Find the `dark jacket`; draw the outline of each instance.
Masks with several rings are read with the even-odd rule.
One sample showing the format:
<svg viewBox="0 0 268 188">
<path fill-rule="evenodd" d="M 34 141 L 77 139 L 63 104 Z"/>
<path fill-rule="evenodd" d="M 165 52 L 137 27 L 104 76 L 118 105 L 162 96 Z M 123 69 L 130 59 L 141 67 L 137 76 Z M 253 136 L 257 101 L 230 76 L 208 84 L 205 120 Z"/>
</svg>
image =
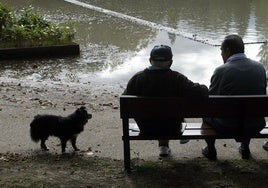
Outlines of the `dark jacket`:
<svg viewBox="0 0 268 188">
<path fill-rule="evenodd" d="M 201 100 L 208 97 L 208 89 L 205 85 L 201 85 L 197 83 L 194 83 L 185 76 L 178 72 L 168 69 L 153 70 L 145 69 L 146 70 L 137 73 L 131 78 L 127 85 L 127 87 L 123 94 L 129 95 L 133 95 L 155 97 L 184 97 L 189 100 L 193 99 L 197 100 Z M 147 134 L 177 134 L 180 132 L 182 119 L 163 119 L 160 117 L 157 119 L 144 119 L 140 120 L 136 119 L 136 121 L 142 133 Z"/>
<path fill-rule="evenodd" d="M 209 95 L 265 95 L 267 83 L 266 78 L 266 72 L 263 66 L 259 63 L 250 59 L 246 58 L 247 59 L 242 59 L 228 62 L 222 65 L 215 70 L 213 75 L 211 78 L 211 84 L 209 90 Z M 265 125 L 265 120 L 261 117 L 259 118 L 228 119 L 219 118 L 215 118 L 211 122 L 217 125 L 213 126 L 219 132 L 229 134 L 233 134 L 250 137 L 250 135 L 260 131 Z"/>
</svg>

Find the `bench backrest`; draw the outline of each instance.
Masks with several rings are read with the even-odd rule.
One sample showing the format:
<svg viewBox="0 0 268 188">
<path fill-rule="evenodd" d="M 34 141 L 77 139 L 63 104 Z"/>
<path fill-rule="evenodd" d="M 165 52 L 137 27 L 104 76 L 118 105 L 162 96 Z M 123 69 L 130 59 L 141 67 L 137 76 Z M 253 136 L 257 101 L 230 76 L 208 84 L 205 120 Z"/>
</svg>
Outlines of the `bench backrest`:
<svg viewBox="0 0 268 188">
<path fill-rule="evenodd" d="M 190 100 L 185 98 L 149 97 L 132 96 L 128 95 L 122 95 L 120 98 L 120 115 L 122 119 L 137 118 L 148 118 L 165 117 L 169 118 L 176 117 L 190 118 L 213 117 L 263 117 L 268 116 L 268 95 L 253 95 L 219 96 L 209 96 L 209 98 L 205 100 L 197 102 L 198 101 Z"/>
</svg>

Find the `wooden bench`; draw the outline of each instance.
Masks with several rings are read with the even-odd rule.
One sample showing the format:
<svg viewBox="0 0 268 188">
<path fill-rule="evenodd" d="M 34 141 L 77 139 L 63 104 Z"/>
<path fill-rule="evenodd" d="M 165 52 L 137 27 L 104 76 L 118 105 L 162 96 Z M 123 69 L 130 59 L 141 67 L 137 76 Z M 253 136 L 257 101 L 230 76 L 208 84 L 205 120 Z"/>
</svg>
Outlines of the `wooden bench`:
<svg viewBox="0 0 268 188">
<path fill-rule="evenodd" d="M 198 123 L 184 123 L 182 133 L 181 135 L 173 136 L 149 136 L 139 135 L 139 131 L 135 123 L 131 123 L 129 119 L 140 118 L 155 118 L 159 117 L 172 118 L 176 117 L 191 118 L 216 117 L 264 117 L 268 116 L 268 95 L 258 95 L 224 96 L 211 96 L 206 100 L 198 102 L 191 100 L 187 100 L 180 98 L 168 98 L 144 97 L 125 95 L 120 96 L 120 116 L 122 120 L 123 128 L 123 137 L 122 135 L 124 154 L 124 164 L 125 170 L 129 172 L 131 159 L 130 152 L 130 140 L 153 140 L 166 139 L 170 140 L 185 139 L 203 139 L 212 137 L 218 139 L 230 139 L 234 137 L 230 136 L 222 135 L 216 133 L 215 131 L 208 126 L 202 124 L 202 122 Z M 268 138 L 268 127 L 265 127 L 259 134 L 252 136 L 252 138 Z"/>
</svg>

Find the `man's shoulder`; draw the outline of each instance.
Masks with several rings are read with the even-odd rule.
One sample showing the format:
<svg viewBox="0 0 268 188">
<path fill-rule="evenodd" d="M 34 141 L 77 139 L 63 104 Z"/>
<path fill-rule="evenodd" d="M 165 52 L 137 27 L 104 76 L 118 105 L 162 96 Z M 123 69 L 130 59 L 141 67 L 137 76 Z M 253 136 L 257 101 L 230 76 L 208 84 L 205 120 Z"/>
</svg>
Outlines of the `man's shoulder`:
<svg viewBox="0 0 268 188">
<path fill-rule="evenodd" d="M 246 63 L 253 64 L 254 67 L 254 65 L 261 66 L 263 65 L 258 61 L 254 60 L 250 58 L 244 58 L 246 59 L 235 60 L 238 62 L 242 62 Z M 236 61 L 231 61 L 231 64 L 238 64 L 234 62 Z"/>
<path fill-rule="evenodd" d="M 254 60 L 248 58 L 249 61 L 254 64 L 254 65 L 263 67 L 263 64 L 258 61 Z"/>
<path fill-rule="evenodd" d="M 230 65 L 225 63 L 226 64 L 219 65 L 221 66 L 216 67 L 215 72 L 215 73 L 219 73 L 224 71 L 225 70 L 230 68 Z"/>
<path fill-rule="evenodd" d="M 246 69 L 264 71 L 265 73 L 265 69 L 264 66 L 260 62 L 247 58 L 246 59 L 233 61 L 228 62 L 216 68 L 214 74 L 220 75 L 222 74 L 226 74 L 228 72 L 232 72 L 237 70 L 241 70 L 241 67 L 244 71 Z"/>
<path fill-rule="evenodd" d="M 151 70 L 146 68 L 146 69 L 143 70 L 135 73 L 133 76 L 134 77 L 148 76 L 152 74 L 156 74 L 171 75 L 177 77 L 186 77 L 186 76 L 179 72 L 171 69 L 155 70 Z"/>
<path fill-rule="evenodd" d="M 134 74 L 133 77 L 134 77 L 144 74 L 146 71 L 146 69 L 139 71 Z"/>
<path fill-rule="evenodd" d="M 181 76 L 185 76 L 185 75 L 175 70 L 170 69 L 170 74 L 178 75 Z"/>
<path fill-rule="evenodd" d="M 251 58 L 247 58 L 246 61 L 247 64 L 248 62 L 248 66 L 253 67 L 251 68 L 261 69 L 265 70 L 265 69 L 263 65 L 263 64 L 258 61 L 250 59 Z"/>
</svg>

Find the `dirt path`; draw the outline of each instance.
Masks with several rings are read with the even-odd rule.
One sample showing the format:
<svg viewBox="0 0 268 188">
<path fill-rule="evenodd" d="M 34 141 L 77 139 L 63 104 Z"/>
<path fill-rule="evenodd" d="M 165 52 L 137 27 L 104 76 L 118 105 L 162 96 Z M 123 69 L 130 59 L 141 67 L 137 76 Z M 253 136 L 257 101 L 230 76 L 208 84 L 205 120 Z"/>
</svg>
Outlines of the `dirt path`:
<svg viewBox="0 0 268 188">
<path fill-rule="evenodd" d="M 253 159 L 248 162 L 241 160 L 237 149 L 239 145 L 232 140 L 223 140 L 217 141 L 218 157 L 218 162 L 211 163 L 202 157 L 201 149 L 205 144 L 203 140 L 192 140 L 188 144 L 180 145 L 178 141 L 171 141 L 172 157 L 164 161 L 158 159 L 157 141 L 139 141 L 131 142 L 131 149 L 132 161 L 136 168 L 132 175 L 126 175 L 123 170 L 123 154 L 121 122 L 119 115 L 119 97 L 123 90 L 122 86 L 96 86 L 81 84 L 68 85 L 56 83 L 31 82 L 14 80 L 0 80 L 0 174 L 0 187 L 142 187 L 150 185 L 154 187 L 188 187 L 188 185 L 192 187 L 243 187 L 248 184 L 252 186 L 254 181 L 258 181 L 260 185 L 267 185 L 267 181 L 261 177 L 267 177 L 267 161 L 261 161 L 268 158 L 268 153 L 261 148 L 264 140 L 256 139 L 252 141 L 251 148 Z M 45 114 L 68 115 L 81 105 L 86 106 L 89 112 L 93 114 L 93 118 L 87 123 L 84 131 L 79 135 L 77 144 L 81 151 L 74 154 L 71 146 L 67 143 L 67 154 L 61 155 L 58 139 L 50 137 L 46 145 L 50 148 L 50 152 L 42 152 L 38 144 L 31 141 L 29 133 L 29 125 L 35 114 Z M 256 180 L 245 182 L 241 181 L 240 173 Z M 234 171 L 236 176 L 221 176 L 229 171 Z M 194 181 L 189 179 L 195 175 Z"/>
<path fill-rule="evenodd" d="M 78 137 L 78 147 L 84 152 L 90 151 L 90 154 L 94 156 L 109 157 L 116 159 L 122 159 L 123 157 L 121 134 L 122 136 L 121 121 L 119 114 L 119 98 L 123 90 L 122 86 L 93 86 L 90 84 L 77 84 L 69 85 L 56 83 L 10 80 L 0 80 L 0 126 L 2 131 L 0 133 L 0 153 L 11 152 L 27 154 L 38 153 L 40 152 L 39 144 L 32 142 L 29 135 L 29 125 L 33 118 L 37 114 L 53 114 L 65 116 L 69 114 L 82 105 L 87 107 L 88 111 L 93 114 L 93 117 L 87 124 L 84 131 Z M 190 158 L 202 157 L 200 150 L 206 143 L 202 140 L 194 140 L 182 146 L 176 141 L 171 142 L 172 153 L 174 158 Z M 158 160 L 157 141 L 137 141 L 131 143 L 132 151 L 132 157 Z M 219 158 L 228 159 L 239 159 L 240 157 L 237 151 L 238 144 L 232 140 L 218 140 L 217 145 Z M 268 154 L 262 148 L 263 139 L 256 139 L 252 141 L 251 148 L 254 157 L 260 159 L 267 158 Z M 50 136 L 47 144 L 50 149 L 50 153 L 60 153 L 59 140 Z M 72 149 L 68 143 L 66 152 L 72 152 Z"/>
</svg>

